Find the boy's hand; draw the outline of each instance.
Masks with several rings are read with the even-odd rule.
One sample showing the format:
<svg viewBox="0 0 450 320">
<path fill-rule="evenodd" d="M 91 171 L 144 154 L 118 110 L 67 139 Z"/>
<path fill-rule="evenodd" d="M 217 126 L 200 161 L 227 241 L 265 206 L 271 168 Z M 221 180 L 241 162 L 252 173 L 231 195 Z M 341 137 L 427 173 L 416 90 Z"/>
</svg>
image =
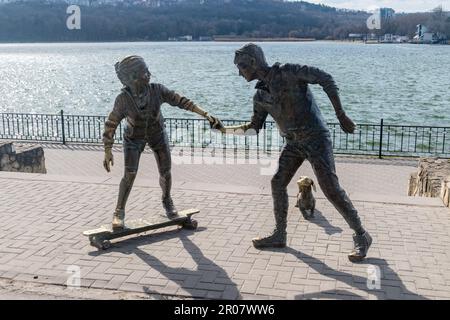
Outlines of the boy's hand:
<svg viewBox="0 0 450 320">
<path fill-rule="evenodd" d="M 112 148 L 110 147 L 106 147 L 105 150 L 105 152 L 103 164 L 104 167 L 107 172 L 110 172 L 110 165 L 113 166 L 114 164 L 114 160 L 112 152 Z"/>
<path fill-rule="evenodd" d="M 218 130 L 223 133 L 225 133 L 225 128 L 222 122 L 217 118 L 213 116 L 209 115 L 208 114 L 207 118 L 210 123 L 210 125 L 211 129 Z"/>
</svg>

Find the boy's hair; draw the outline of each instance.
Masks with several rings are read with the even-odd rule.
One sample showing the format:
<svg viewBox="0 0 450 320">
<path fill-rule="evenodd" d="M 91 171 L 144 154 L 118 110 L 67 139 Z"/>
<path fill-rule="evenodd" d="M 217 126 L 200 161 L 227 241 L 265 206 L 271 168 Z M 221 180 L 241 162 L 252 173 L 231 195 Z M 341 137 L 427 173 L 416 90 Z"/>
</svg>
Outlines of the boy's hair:
<svg viewBox="0 0 450 320">
<path fill-rule="evenodd" d="M 117 76 L 123 85 L 129 87 L 131 82 L 136 76 L 137 73 L 143 68 L 147 67 L 145 62 L 143 58 L 139 56 L 133 55 L 125 57 L 122 61 L 115 63 L 115 69 Z"/>
</svg>

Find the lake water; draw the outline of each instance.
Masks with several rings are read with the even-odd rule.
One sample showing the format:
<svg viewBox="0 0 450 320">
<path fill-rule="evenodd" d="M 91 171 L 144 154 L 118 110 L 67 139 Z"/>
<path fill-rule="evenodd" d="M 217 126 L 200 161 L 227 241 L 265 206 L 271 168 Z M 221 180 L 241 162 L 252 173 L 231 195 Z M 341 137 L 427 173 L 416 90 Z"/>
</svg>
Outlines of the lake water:
<svg viewBox="0 0 450 320">
<path fill-rule="evenodd" d="M 186 42 L 158 42 L 154 43 L 81 43 L 35 44 L 0 44 L 0 112 L 45 113 L 56 113 L 62 109 L 68 114 L 107 115 L 121 86 L 114 72 L 114 63 L 127 55 L 134 54 L 143 56 L 149 65 L 153 82 L 159 82 L 189 98 L 207 110 L 224 119 L 248 119 L 252 112 L 252 99 L 255 83 L 248 83 L 240 77 L 233 63 L 234 51 L 244 43 Z M 450 126 L 450 46 L 408 45 L 373 45 L 327 42 L 291 43 L 261 43 L 270 64 L 277 61 L 304 64 L 319 67 L 332 75 L 339 87 L 344 109 L 358 123 L 377 123 L 384 117 L 385 123 Z M 336 122 L 331 104 L 319 85 L 313 85 L 312 89 L 326 119 L 331 122 Z M 166 117 L 193 117 L 197 116 L 167 105 L 162 110 Z"/>
</svg>

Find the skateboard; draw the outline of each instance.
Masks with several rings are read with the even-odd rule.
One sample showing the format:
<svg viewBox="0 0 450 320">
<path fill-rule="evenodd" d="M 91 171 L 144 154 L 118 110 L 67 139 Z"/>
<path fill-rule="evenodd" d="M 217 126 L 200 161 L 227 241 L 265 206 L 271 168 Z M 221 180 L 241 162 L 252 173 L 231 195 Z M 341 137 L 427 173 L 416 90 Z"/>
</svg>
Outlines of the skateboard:
<svg viewBox="0 0 450 320">
<path fill-rule="evenodd" d="M 99 228 L 86 231 L 83 232 L 83 235 L 88 236 L 91 245 L 101 250 L 105 250 L 109 248 L 111 244 L 110 240 L 144 232 L 169 226 L 176 225 L 186 229 L 195 230 L 198 224 L 197 221 L 190 217 L 200 211 L 196 209 L 186 209 L 178 212 L 178 216 L 172 219 L 167 218 L 166 216 L 160 215 L 144 219 L 140 219 L 125 221 L 125 225 L 124 228 L 118 229 L 112 229 L 112 225 L 103 225 Z"/>
</svg>

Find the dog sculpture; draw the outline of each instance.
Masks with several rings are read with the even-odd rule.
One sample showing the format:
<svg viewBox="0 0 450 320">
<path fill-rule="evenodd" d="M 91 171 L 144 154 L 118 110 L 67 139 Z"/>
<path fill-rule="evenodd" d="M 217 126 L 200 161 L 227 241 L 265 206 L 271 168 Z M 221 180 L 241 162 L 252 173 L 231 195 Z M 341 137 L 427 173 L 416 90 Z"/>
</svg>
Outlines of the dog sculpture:
<svg viewBox="0 0 450 320">
<path fill-rule="evenodd" d="M 316 202 L 312 192 L 312 188 L 316 193 L 316 188 L 314 184 L 313 180 L 306 176 L 302 176 L 297 182 L 298 188 L 299 186 L 299 191 L 297 197 L 297 203 L 295 207 L 298 207 L 304 218 L 307 220 L 314 217 L 315 204 Z M 309 214 L 308 212 L 309 209 Z"/>
</svg>

